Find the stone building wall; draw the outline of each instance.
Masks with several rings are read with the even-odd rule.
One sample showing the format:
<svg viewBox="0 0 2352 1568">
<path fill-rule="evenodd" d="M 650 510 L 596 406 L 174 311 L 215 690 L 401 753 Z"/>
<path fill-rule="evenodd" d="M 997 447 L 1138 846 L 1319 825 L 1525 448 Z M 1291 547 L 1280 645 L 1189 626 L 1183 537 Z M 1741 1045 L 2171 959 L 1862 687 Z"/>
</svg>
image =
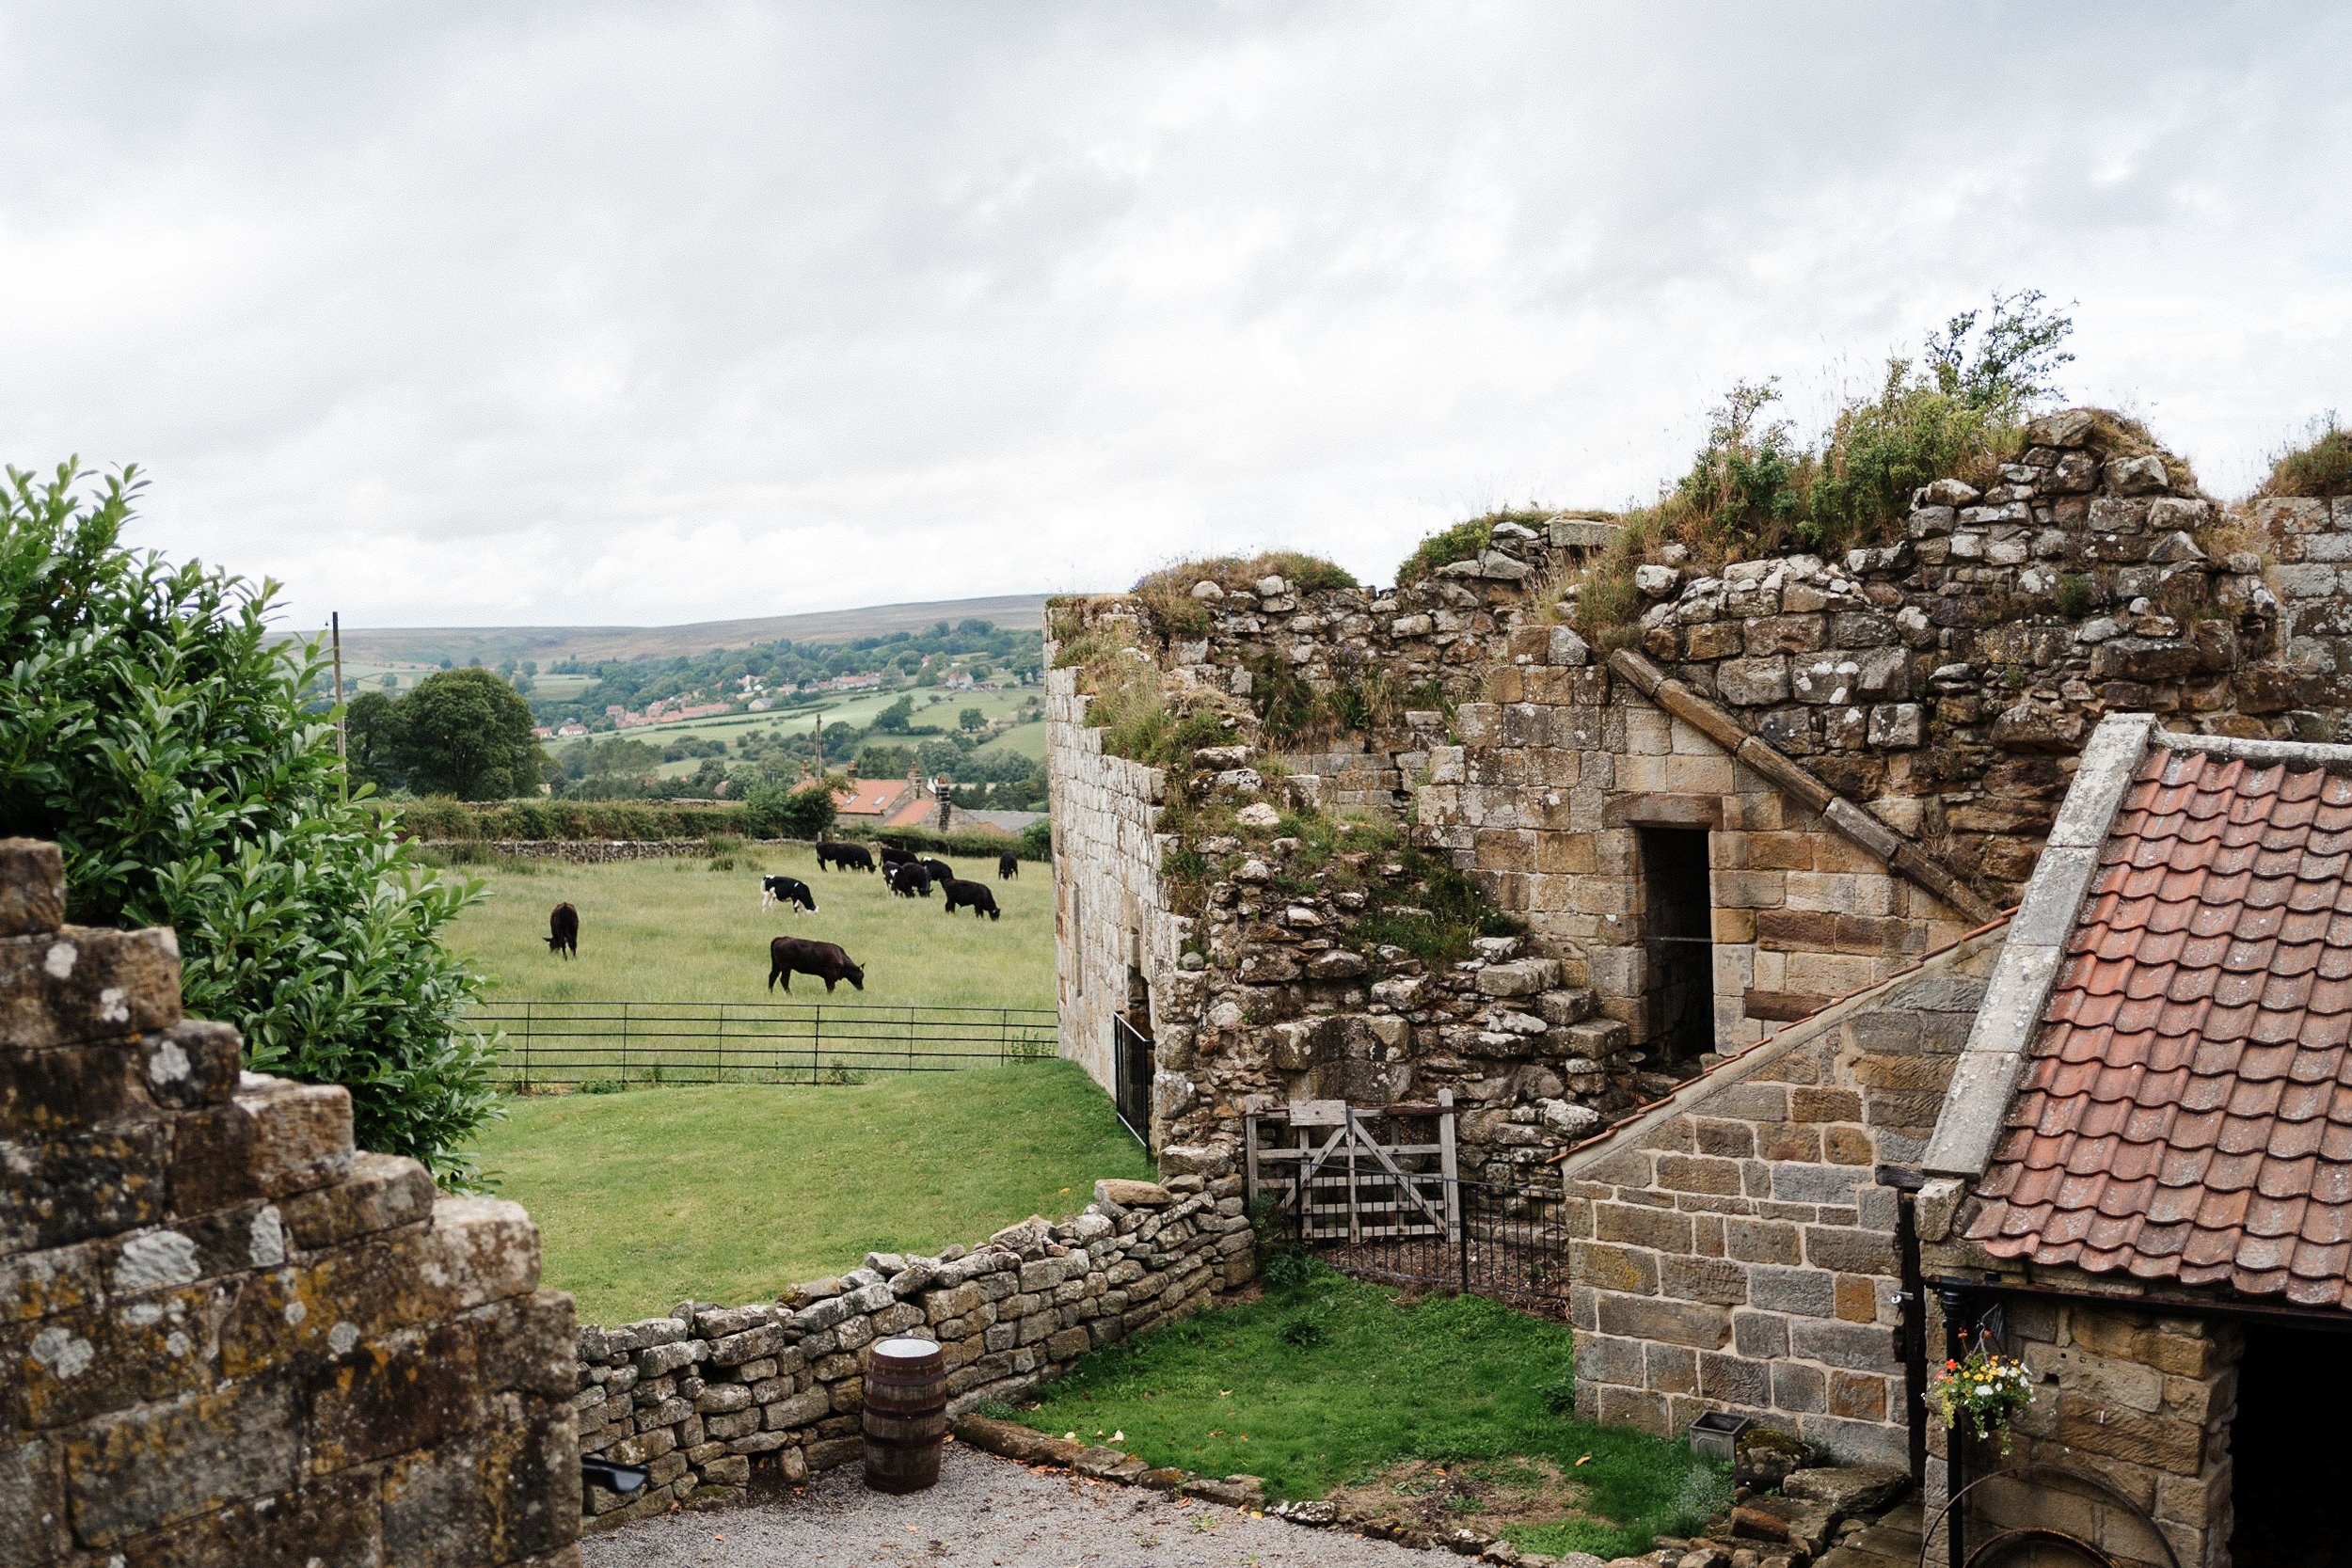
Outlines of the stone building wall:
<svg viewBox="0 0 2352 1568">
<path fill-rule="evenodd" d="M 232 1028 L 182 1018 L 177 948 L 169 930 L 121 931 L 64 926 L 61 863 L 54 845 L 0 840 L 0 1531 L 10 1563 L 167 1568 L 244 1568 L 250 1564 L 575 1564 L 580 1504 L 570 1361 L 571 1298 L 537 1290 L 538 1234 L 519 1207 L 488 1199 L 442 1197 L 416 1162 L 354 1151 L 347 1091 L 239 1072 L 242 1043 Z"/>
<path fill-rule="evenodd" d="M 650 1466 L 652 1484 L 630 1498 L 591 1484 L 584 1503 L 597 1529 L 665 1512 L 679 1502 L 739 1496 L 756 1462 L 793 1483 L 861 1455 L 861 1348 L 875 1338 L 902 1334 L 942 1345 L 953 1408 L 1019 1397 L 1089 1352 L 1188 1314 L 1253 1276 L 1256 1259 L 1237 1178 L 1208 1183 L 1196 1177 L 1169 1184 L 1102 1181 L 1085 1212 L 1057 1226 L 1036 1217 L 998 1232 L 974 1250 L 954 1245 L 936 1258 L 869 1254 L 861 1269 L 793 1289 L 780 1302 L 728 1308 L 686 1302 L 670 1316 L 579 1332 L 576 1398 L 581 1452 Z"/>
<path fill-rule="evenodd" d="M 1820 1445 L 1844 1461 L 1905 1465 L 1909 1417 L 1896 1335 L 1900 1320 L 1896 1189 L 1877 1184 L 1876 1165 L 1915 1162 L 1924 1147 L 2002 939 L 1998 929 L 1978 935 L 1896 979 L 1756 1047 L 1683 1088 L 1564 1164 L 1580 1416 L 1672 1436 L 1709 1409 L 1750 1415 Z"/>
<path fill-rule="evenodd" d="M 1995 1527 L 2040 1525 L 2062 1528 L 2097 1544 L 2123 1563 L 2156 1568 L 2164 1555 L 2148 1534 L 2152 1518 L 2186 1568 L 2225 1568 L 2233 1519 L 2231 1431 L 2236 1409 L 2238 1366 L 2247 1329 L 2200 1310 L 2169 1309 L 2165 1294 L 2069 1268 L 2024 1267 L 1955 1239 L 1956 1182 L 1937 1181 L 1921 1193 L 1922 1261 L 1929 1280 L 1956 1277 L 2051 1290 L 2074 1298 L 2009 1294 L 1976 1297 L 1976 1307 L 1999 1303 L 2004 1353 L 2020 1358 L 2035 1380 L 2035 1400 L 2013 1422 L 2010 1454 L 1968 1436 L 1963 1475 L 1972 1480 L 1996 1468 L 2040 1461 L 2091 1474 L 2118 1489 L 2148 1520 L 2085 1488 L 2056 1481 L 2031 1486 L 1997 1481 L 1972 1494 L 1978 1541 Z M 1932 1507 L 1947 1496 L 1949 1434 L 1931 1420 L 1928 1496 Z M 1930 1290 L 1928 1329 L 1931 1357 L 1947 1343 L 1944 1307 Z"/>
</svg>

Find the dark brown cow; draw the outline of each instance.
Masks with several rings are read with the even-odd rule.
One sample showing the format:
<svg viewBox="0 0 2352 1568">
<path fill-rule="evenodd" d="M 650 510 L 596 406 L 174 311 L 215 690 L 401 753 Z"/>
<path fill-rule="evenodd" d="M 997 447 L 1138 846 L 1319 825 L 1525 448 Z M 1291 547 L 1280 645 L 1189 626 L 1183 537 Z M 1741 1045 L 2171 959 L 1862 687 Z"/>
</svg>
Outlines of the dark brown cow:
<svg viewBox="0 0 2352 1568">
<path fill-rule="evenodd" d="M 1012 851 L 1004 851 L 998 858 L 997 872 L 1000 879 L 1017 879 L 1019 873 L 1019 855 Z"/>
<path fill-rule="evenodd" d="M 862 993 L 864 971 L 835 943 L 779 936 L 771 941 L 771 970 L 767 982 L 771 990 L 781 977 L 786 992 L 790 992 L 790 977 L 795 972 L 822 978 L 830 994 L 839 980 L 846 979 Z"/>
<path fill-rule="evenodd" d="M 983 913 L 993 920 L 1000 919 L 1000 913 L 992 891 L 982 882 L 950 879 L 944 883 L 946 911 L 950 916 L 961 907 L 971 907 L 977 917 Z"/>
<path fill-rule="evenodd" d="M 875 869 L 873 857 L 863 845 L 820 840 L 815 847 L 819 870 L 831 870 L 837 864 L 842 870 L 858 869 L 871 871 Z"/>
<path fill-rule="evenodd" d="M 550 912 L 550 933 L 547 940 L 550 952 L 569 958 L 577 956 L 580 923 L 577 909 L 567 901 L 557 904 Z"/>
</svg>

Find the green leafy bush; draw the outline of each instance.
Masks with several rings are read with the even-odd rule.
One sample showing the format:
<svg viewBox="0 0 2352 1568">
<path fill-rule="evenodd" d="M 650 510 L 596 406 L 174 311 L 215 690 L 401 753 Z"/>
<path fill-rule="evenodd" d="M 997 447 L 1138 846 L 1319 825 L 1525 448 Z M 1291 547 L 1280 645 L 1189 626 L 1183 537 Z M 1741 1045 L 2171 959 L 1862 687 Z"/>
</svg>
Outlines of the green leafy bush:
<svg viewBox="0 0 2352 1568">
<path fill-rule="evenodd" d="M 462 1145 L 494 1108 L 488 1045 L 462 1019 L 476 983 L 441 943 L 444 927 L 479 895 L 470 883 L 437 878 L 409 859 L 389 825 L 363 802 L 345 803 L 332 728 L 311 705 L 323 674 L 317 648 L 287 643 L 265 624 L 273 591 L 204 566 L 131 553 L 119 541 L 139 487 L 135 469 L 90 486 L 70 462 L 46 482 L 11 468 L 0 496 L 0 816 L 10 832 L 56 840 L 65 855 L 71 917 L 85 924 L 177 929 L 188 1012 L 238 1025 L 251 1069 L 349 1087 L 362 1146 L 420 1158 L 446 1179 L 468 1169 Z"/>
<path fill-rule="evenodd" d="M 836 816 L 834 791 L 837 781 L 818 781 L 789 786 L 780 781 L 762 781 L 746 789 L 744 802 L 747 816 L 759 835 L 814 841 L 828 836 Z"/>
</svg>

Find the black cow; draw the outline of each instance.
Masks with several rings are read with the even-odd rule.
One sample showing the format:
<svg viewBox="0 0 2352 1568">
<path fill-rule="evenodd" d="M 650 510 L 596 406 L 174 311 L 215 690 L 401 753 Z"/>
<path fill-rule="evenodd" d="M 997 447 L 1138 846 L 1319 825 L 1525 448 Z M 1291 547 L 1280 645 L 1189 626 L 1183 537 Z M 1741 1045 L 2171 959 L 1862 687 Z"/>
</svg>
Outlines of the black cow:
<svg viewBox="0 0 2352 1568">
<path fill-rule="evenodd" d="M 780 977 L 787 994 L 790 990 L 790 975 L 796 972 L 822 978 L 830 994 L 839 980 L 846 979 L 862 993 L 864 972 L 838 944 L 779 936 L 771 942 L 771 967 L 767 985 L 772 990 Z"/>
<path fill-rule="evenodd" d="M 1019 873 L 1019 855 L 1011 850 L 999 854 L 997 871 L 1000 879 L 1017 879 Z"/>
<path fill-rule="evenodd" d="M 778 875 L 763 875 L 763 910 L 774 907 L 779 902 L 793 905 L 812 914 L 819 911 L 809 885 L 798 879 Z"/>
<path fill-rule="evenodd" d="M 907 897 L 930 897 L 931 879 L 922 865 L 910 862 L 894 866 L 887 875 L 887 883 L 893 895 Z"/>
<path fill-rule="evenodd" d="M 546 939 L 552 954 L 560 954 L 568 958 L 577 957 L 580 923 L 577 909 L 567 901 L 557 904 L 550 912 L 550 935 Z"/>
<path fill-rule="evenodd" d="M 994 921 L 1001 917 L 992 891 L 982 882 L 950 879 L 943 884 L 946 895 L 946 911 L 951 916 L 960 907 L 970 907 L 977 917 L 983 913 Z"/>
<path fill-rule="evenodd" d="M 864 846 L 845 843 L 820 841 L 815 846 L 819 870 L 831 870 L 836 865 L 843 870 L 857 869 L 870 871 L 875 869 L 873 857 Z"/>
<path fill-rule="evenodd" d="M 878 847 L 881 863 L 885 871 L 898 865 L 915 863 L 916 858 L 910 850 L 892 845 L 884 844 Z"/>
<path fill-rule="evenodd" d="M 947 863 L 934 858 L 924 858 L 919 863 L 933 883 L 944 883 L 955 879 L 955 871 Z"/>
</svg>

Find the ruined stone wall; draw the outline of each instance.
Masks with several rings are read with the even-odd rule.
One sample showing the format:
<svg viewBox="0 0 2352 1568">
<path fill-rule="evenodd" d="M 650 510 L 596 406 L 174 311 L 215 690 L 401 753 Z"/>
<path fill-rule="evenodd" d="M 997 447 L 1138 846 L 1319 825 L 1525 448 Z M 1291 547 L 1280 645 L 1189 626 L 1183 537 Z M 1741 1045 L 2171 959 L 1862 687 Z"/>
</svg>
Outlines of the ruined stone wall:
<svg viewBox="0 0 2352 1568">
<path fill-rule="evenodd" d="M 347 1091 L 239 1072 L 242 1044 L 232 1028 L 181 1018 L 177 948 L 168 930 L 120 931 L 64 926 L 61 863 L 54 845 L 0 841 L 0 1535 L 10 1563 L 238 1568 L 256 1563 L 575 1564 L 580 1511 L 569 1296 L 537 1291 L 538 1234 L 519 1207 L 488 1199 L 442 1197 L 416 1162 L 354 1151 Z"/>
<path fill-rule="evenodd" d="M 1956 480 L 1939 481 L 1917 493 L 1901 541 L 1827 563 L 1804 555 L 1731 564 L 1715 573 L 1651 566 L 1645 589 L 1661 599 L 1642 618 L 1642 647 L 1673 673 L 1736 712 L 1745 727 L 1901 831 L 1975 869 L 1997 902 L 2013 902 L 2037 857 L 2082 743 L 2106 711 L 2156 711 L 2174 728 L 2280 738 L 2293 734 L 2293 683 L 2278 659 L 2280 608 L 2255 550 L 2234 547 L 2215 505 L 2168 471 L 2161 455 L 2110 453 L 2090 411 L 2071 411 L 2035 422 L 2026 448 L 1983 493 Z"/>
<path fill-rule="evenodd" d="M 1673 1437 L 1708 1409 L 1752 1415 L 1851 1461 L 1905 1465 L 1908 1423 L 1897 1332 L 1900 1320 L 1896 1189 L 1877 1184 L 1876 1164 L 1915 1162 L 1923 1149 L 1998 950 L 2000 931 L 1979 935 L 1887 985 L 1786 1033 L 1684 1088 L 1565 1164 L 1579 1415 Z"/>
<path fill-rule="evenodd" d="M 2267 577 L 2283 603 L 2282 639 L 2285 665 L 2295 680 L 2295 704 L 2318 722 L 2297 725 L 2297 738 L 2345 740 L 2345 719 L 2352 714 L 2352 496 L 2333 499 L 2265 498 L 2248 502 L 2241 510 L 2244 521 L 2277 562 Z"/>
<path fill-rule="evenodd" d="M 667 1511 L 679 1502 L 739 1497 L 757 1463 L 792 1483 L 861 1455 L 861 1349 L 875 1338 L 903 1335 L 941 1344 L 953 1409 L 1022 1395 L 1091 1351 L 1189 1314 L 1254 1275 L 1253 1242 L 1236 1178 L 1209 1183 L 1197 1177 L 1168 1184 L 1104 1180 L 1085 1212 L 1057 1226 L 1037 1217 L 998 1232 L 974 1250 L 953 1245 L 935 1258 L 868 1254 L 862 1268 L 790 1290 L 780 1302 L 728 1308 L 685 1302 L 670 1316 L 579 1332 L 576 1395 L 581 1452 L 650 1466 L 652 1484 L 629 1498 L 591 1484 L 584 1503 L 599 1529 Z"/>
<path fill-rule="evenodd" d="M 1049 770 L 1055 876 L 1059 1054 L 1081 1065 L 1105 1089 L 1112 1088 L 1115 1019 L 1132 1011 L 1147 1034 L 1153 1029 L 1180 1049 L 1199 1000 L 1180 965 L 1191 925 L 1176 911 L 1160 878 L 1161 862 L 1172 840 L 1158 831 L 1165 792 L 1161 771 L 1103 752 L 1101 732 L 1085 724 L 1087 698 L 1075 691 L 1075 672 L 1064 669 L 1048 672 Z"/>
</svg>

